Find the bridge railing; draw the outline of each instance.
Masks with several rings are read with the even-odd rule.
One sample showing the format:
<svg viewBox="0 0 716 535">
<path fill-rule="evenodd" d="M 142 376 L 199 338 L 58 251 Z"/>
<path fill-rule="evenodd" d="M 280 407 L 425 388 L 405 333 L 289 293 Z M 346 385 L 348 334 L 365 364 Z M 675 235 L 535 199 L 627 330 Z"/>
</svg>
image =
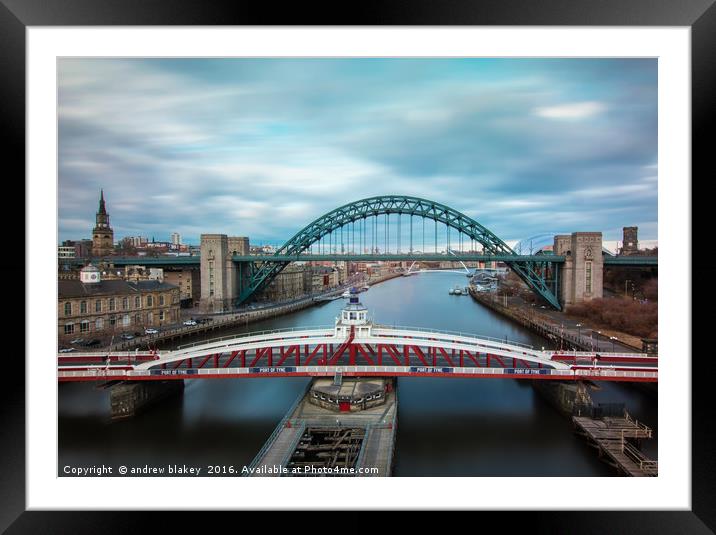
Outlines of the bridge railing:
<svg viewBox="0 0 716 535">
<path fill-rule="evenodd" d="M 252 337 L 303 331 L 320 330 L 330 330 L 334 328 L 334 325 L 316 325 L 312 326 L 305 326 L 256 331 L 231 335 L 204 340 L 178 346 L 176 350 L 182 350 L 203 345 L 208 345 L 230 340 L 242 339 Z M 468 332 L 445 330 L 439 330 L 413 326 L 374 324 L 373 327 L 379 329 L 405 330 L 432 334 L 456 336 L 467 338 L 474 338 L 506 345 L 510 345 L 535 350 L 534 346 L 516 341 L 480 335 L 476 333 Z"/>
<path fill-rule="evenodd" d="M 602 354 L 610 356 L 636 358 L 634 357 L 654 358 L 645 353 L 607 352 L 609 351 L 571 351 L 551 350 L 549 351 L 554 356 L 569 356 L 591 358 L 597 354 Z"/>
<path fill-rule="evenodd" d="M 452 375 L 487 375 L 498 376 L 502 375 L 539 376 L 550 376 L 578 378 L 585 377 L 594 379 L 627 378 L 638 380 L 658 379 L 658 369 L 648 367 L 641 370 L 624 370 L 604 367 L 577 369 L 547 369 L 523 368 L 418 366 L 426 369 L 426 373 L 435 372 L 435 376 L 448 377 Z M 248 375 L 255 375 L 251 368 L 206 368 L 191 370 L 161 370 L 169 373 L 155 373 L 151 370 L 132 370 L 95 367 L 87 370 L 58 370 L 58 378 L 81 378 L 96 377 L 100 379 L 107 377 L 120 377 L 130 380 L 134 377 L 156 376 L 157 380 L 169 376 L 181 376 L 188 379 L 204 376 L 220 376 L 229 374 Z M 422 372 L 413 370 L 414 366 L 383 365 L 379 366 L 345 366 L 340 366 L 341 372 L 359 374 L 419 374 Z M 336 374 L 337 366 L 300 366 L 288 371 L 277 368 L 275 373 L 300 375 L 307 374 L 315 376 Z M 267 377 L 272 375 L 266 372 Z"/>
<path fill-rule="evenodd" d="M 334 329 L 335 325 L 319 325 L 315 326 L 309 326 L 293 327 L 277 329 L 254 331 L 224 336 L 177 346 L 177 350 L 181 350 L 202 345 L 213 344 L 229 340 L 241 339 L 249 337 L 262 336 L 273 334 L 278 334 L 301 331 L 322 330 L 330 330 Z"/>
<path fill-rule="evenodd" d="M 512 345 L 529 349 L 535 349 L 534 346 L 527 344 L 505 339 L 500 339 L 493 337 L 485 336 L 470 332 L 466 332 L 445 330 L 439 330 L 420 327 L 396 325 L 375 324 L 373 327 L 378 328 L 414 331 L 423 332 L 431 334 L 441 334 L 457 336 L 468 338 L 475 338 L 507 345 Z"/>
</svg>

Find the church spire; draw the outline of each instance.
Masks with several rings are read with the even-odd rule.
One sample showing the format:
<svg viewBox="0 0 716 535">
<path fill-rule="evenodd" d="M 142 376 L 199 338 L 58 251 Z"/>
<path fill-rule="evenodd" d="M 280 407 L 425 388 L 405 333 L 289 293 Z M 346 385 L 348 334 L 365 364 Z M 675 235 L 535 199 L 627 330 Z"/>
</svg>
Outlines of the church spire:
<svg viewBox="0 0 716 535">
<path fill-rule="evenodd" d="M 106 214 L 105 201 L 103 195 L 103 189 L 101 189 L 101 194 L 99 204 L 99 214 Z"/>
</svg>

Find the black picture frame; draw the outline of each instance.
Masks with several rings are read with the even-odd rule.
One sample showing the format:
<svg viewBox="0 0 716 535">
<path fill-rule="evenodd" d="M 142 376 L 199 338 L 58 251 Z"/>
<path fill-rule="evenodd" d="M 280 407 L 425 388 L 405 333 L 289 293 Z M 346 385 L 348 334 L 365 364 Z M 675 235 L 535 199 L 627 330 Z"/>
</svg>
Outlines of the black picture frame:
<svg viewBox="0 0 716 535">
<path fill-rule="evenodd" d="M 702 176 L 700 183 L 705 183 L 712 151 L 708 133 L 715 131 L 714 104 L 716 89 L 716 0 L 555 0 L 538 2 L 527 0 L 461 0 L 361 1 L 347 9 L 343 3 L 286 3 L 279 6 L 242 1 L 228 2 L 185 0 L 0 0 L 0 113 L 5 152 L 5 181 L 18 184 L 25 171 L 25 31 L 28 26 L 183 25 L 401 25 L 686 26 L 692 31 L 692 176 Z M 692 358 L 692 402 L 692 509 L 688 511 L 569 511 L 486 513 L 514 529 L 553 533 L 713 533 L 716 528 L 716 461 L 711 407 L 714 403 L 709 382 L 714 369 L 713 358 L 708 352 L 699 353 L 695 343 L 682 354 L 669 358 Z M 5 381 L 0 389 L 0 464 L 0 527 L 10 533 L 105 533 L 150 530 L 148 523 L 160 521 L 165 532 L 174 522 L 185 522 L 184 515 L 163 515 L 134 512 L 25 512 L 25 367 L 22 358 L 4 358 Z M 12 260 L 7 259 L 3 269 L 6 279 L 20 277 L 25 268 L 16 249 Z M 692 269 L 693 281 L 708 281 L 714 271 L 705 260 Z M 708 315 L 697 315 L 692 309 L 694 335 L 708 331 Z M 705 213 L 692 206 L 693 229 L 705 237 L 706 221 L 698 222 L 698 215 Z M 15 308 L 5 319 L 17 326 L 18 312 Z M 699 299 L 708 300 L 713 292 L 705 285 Z M 686 237 L 685 243 L 708 243 Z M 692 197 L 707 202 L 708 196 L 696 195 Z M 24 295 L 16 297 L 16 303 L 24 303 Z M 689 177 L 684 177 L 684 187 L 689 187 Z M 692 189 L 700 182 L 691 180 Z M 554 507 L 560 509 L 557 496 Z"/>
</svg>

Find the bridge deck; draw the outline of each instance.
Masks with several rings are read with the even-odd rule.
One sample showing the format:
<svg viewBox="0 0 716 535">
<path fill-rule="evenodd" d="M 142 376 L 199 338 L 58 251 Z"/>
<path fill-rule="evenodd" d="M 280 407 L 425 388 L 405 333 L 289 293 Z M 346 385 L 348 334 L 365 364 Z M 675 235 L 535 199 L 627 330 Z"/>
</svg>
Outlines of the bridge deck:
<svg viewBox="0 0 716 535">
<path fill-rule="evenodd" d="M 256 471 L 250 476 L 279 476 L 288 463 L 304 432 L 309 427 L 316 427 L 342 429 L 351 428 L 362 428 L 366 430 L 366 435 L 361 445 L 361 449 L 355 468 L 377 468 L 377 473 L 360 474 L 371 476 L 390 476 L 395 434 L 395 424 L 397 416 L 397 392 L 386 392 L 386 402 L 381 405 L 357 412 L 346 413 L 330 411 L 314 404 L 309 401 L 308 392 L 290 413 L 279 425 L 262 449 L 263 453 L 253 467 Z"/>
<path fill-rule="evenodd" d="M 392 450 L 394 447 L 394 442 L 395 428 L 386 426 L 374 426 L 369 428 L 365 438 L 363 447 L 364 452 L 358 463 L 356 468 L 360 468 L 365 469 L 374 467 L 378 468 L 378 473 L 366 473 L 367 476 L 380 477 L 385 477 L 390 476 L 390 467 L 392 463 Z"/>
<path fill-rule="evenodd" d="M 289 455 L 295 448 L 297 443 L 304 431 L 304 426 L 295 426 L 288 427 L 282 421 L 280 431 L 277 433 L 270 446 L 259 460 L 256 467 L 266 467 L 272 471 L 263 474 L 260 470 L 251 474 L 252 477 L 266 476 L 275 477 L 280 476 L 278 468 L 283 466 Z"/>
</svg>

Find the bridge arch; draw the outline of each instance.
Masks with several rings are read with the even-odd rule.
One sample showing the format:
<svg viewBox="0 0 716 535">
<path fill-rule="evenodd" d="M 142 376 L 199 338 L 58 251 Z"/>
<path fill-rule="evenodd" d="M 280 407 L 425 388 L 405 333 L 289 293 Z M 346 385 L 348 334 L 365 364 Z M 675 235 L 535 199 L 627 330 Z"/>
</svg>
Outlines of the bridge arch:
<svg viewBox="0 0 716 535">
<path fill-rule="evenodd" d="M 516 256 L 515 261 L 506 261 L 507 265 L 533 290 L 544 298 L 557 309 L 562 309 L 555 294 L 541 275 L 537 272 L 534 262 L 519 260 L 518 255 L 502 240 L 488 229 L 473 219 L 454 209 L 438 202 L 411 196 L 390 195 L 366 198 L 343 205 L 316 219 L 304 227 L 275 252 L 275 256 L 300 255 L 324 237 L 345 226 L 367 218 L 393 214 L 414 216 L 440 223 L 481 244 L 485 253 L 489 255 Z M 238 304 L 246 301 L 258 291 L 266 287 L 290 262 L 283 260 L 262 262 L 252 274 L 249 281 L 239 295 Z"/>
</svg>

